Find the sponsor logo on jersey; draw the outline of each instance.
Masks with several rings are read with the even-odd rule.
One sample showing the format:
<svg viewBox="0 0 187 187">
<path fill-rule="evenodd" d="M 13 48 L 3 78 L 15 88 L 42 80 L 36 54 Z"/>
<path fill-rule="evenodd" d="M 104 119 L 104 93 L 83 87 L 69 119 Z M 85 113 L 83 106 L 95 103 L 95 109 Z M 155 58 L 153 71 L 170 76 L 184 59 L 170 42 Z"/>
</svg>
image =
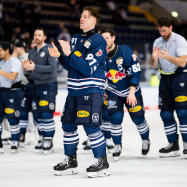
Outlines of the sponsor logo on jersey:
<svg viewBox="0 0 187 187">
<path fill-rule="evenodd" d="M 109 100 L 108 103 L 108 109 L 117 108 L 117 105 L 115 100 Z"/>
<path fill-rule="evenodd" d="M 175 101 L 178 102 L 183 102 L 187 101 L 187 96 L 179 96 L 175 98 Z"/>
<path fill-rule="evenodd" d="M 85 41 L 83 40 L 82 38 L 81 42 Z"/>
<path fill-rule="evenodd" d="M 54 103 L 50 103 L 49 105 L 49 109 L 52 110 L 54 110 L 55 106 Z"/>
<path fill-rule="evenodd" d="M 79 51 L 75 51 L 74 54 L 79 57 L 82 57 L 82 55 Z"/>
<path fill-rule="evenodd" d="M 81 110 L 77 112 L 77 116 L 80 117 L 88 117 L 90 115 L 89 112 L 82 110 Z"/>
<path fill-rule="evenodd" d="M 112 59 L 109 59 L 110 64 L 112 61 Z"/>
<path fill-rule="evenodd" d="M 100 49 L 99 50 L 96 54 L 96 56 L 99 56 L 97 57 L 102 56 L 103 51 Z"/>
<path fill-rule="evenodd" d="M 45 52 L 41 52 L 40 57 L 44 57 L 45 56 Z"/>
<path fill-rule="evenodd" d="M 39 102 L 40 107 L 41 106 L 47 106 L 49 104 L 48 101 L 42 100 Z"/>
<path fill-rule="evenodd" d="M 99 114 L 98 113 L 94 113 L 92 116 L 92 119 L 95 123 L 99 121 Z"/>
<path fill-rule="evenodd" d="M 8 108 L 7 107 L 4 111 L 6 112 L 4 113 L 10 114 L 14 113 L 14 109 Z"/>
<path fill-rule="evenodd" d="M 84 100 L 88 100 L 89 98 L 89 96 L 84 96 Z"/>
<path fill-rule="evenodd" d="M 9 102 L 12 103 L 14 102 L 14 99 L 9 99 Z"/>
<path fill-rule="evenodd" d="M 110 71 L 106 74 L 106 76 L 108 79 L 113 81 L 113 83 L 117 83 L 120 79 L 121 80 L 126 77 L 126 75 L 124 71 L 122 74 L 122 72 L 111 69 L 112 70 L 108 70 Z"/>
<path fill-rule="evenodd" d="M 47 91 L 43 91 L 43 94 L 46 95 L 47 95 Z"/>
<path fill-rule="evenodd" d="M 25 107 L 25 99 L 26 98 L 22 99 L 21 104 L 22 107 Z"/>
<path fill-rule="evenodd" d="M 106 105 L 108 105 L 108 100 L 104 100 L 104 105 L 108 106 Z"/>
<path fill-rule="evenodd" d="M 90 46 L 91 44 L 87 39 L 84 44 L 84 46 L 88 49 Z"/>
<path fill-rule="evenodd" d="M 137 107 L 129 108 L 129 112 L 137 112 L 141 110 L 143 108 L 140 106 L 135 106 Z"/>
<path fill-rule="evenodd" d="M 135 62 L 137 60 L 137 56 L 134 54 L 132 54 L 132 57 Z"/>
<path fill-rule="evenodd" d="M 184 83 L 180 83 L 180 86 L 183 87 L 184 87 Z"/>
<path fill-rule="evenodd" d="M 118 58 L 117 60 L 116 58 L 116 64 L 117 64 L 120 65 L 118 64 L 123 64 L 123 59 L 122 58 Z"/>
<path fill-rule="evenodd" d="M 18 110 L 15 111 L 15 116 L 18 117 L 20 116 L 20 111 Z"/>
<path fill-rule="evenodd" d="M 32 109 L 35 110 L 37 109 L 36 102 L 33 101 L 32 104 Z"/>
</svg>

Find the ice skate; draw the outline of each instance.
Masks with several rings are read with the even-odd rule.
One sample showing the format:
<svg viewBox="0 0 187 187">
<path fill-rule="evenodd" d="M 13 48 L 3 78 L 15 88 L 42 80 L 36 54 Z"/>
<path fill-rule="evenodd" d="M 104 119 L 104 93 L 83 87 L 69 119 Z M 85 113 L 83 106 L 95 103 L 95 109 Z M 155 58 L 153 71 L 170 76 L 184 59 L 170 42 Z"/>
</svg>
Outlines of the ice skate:
<svg viewBox="0 0 187 187">
<path fill-rule="evenodd" d="M 19 146 L 20 148 L 24 148 L 25 146 L 25 134 L 20 134 L 19 139 Z"/>
<path fill-rule="evenodd" d="M 40 136 L 38 142 L 38 143 L 35 147 L 35 148 L 34 152 L 39 154 L 43 153 L 43 145 L 44 141 L 42 136 Z"/>
<path fill-rule="evenodd" d="M 179 148 L 178 139 L 177 137 L 177 141 L 173 143 L 169 143 L 169 145 L 159 150 L 160 156 L 160 157 L 164 157 L 162 158 L 167 157 L 175 157 L 180 156 L 179 152 Z"/>
<path fill-rule="evenodd" d="M 150 147 L 150 140 L 148 139 L 146 140 L 142 140 L 142 155 L 146 156 L 148 154 Z"/>
<path fill-rule="evenodd" d="M 3 145 L 7 145 L 11 144 L 12 140 L 12 138 L 10 137 L 8 138 L 4 138 L 2 139 L 2 143 Z"/>
<path fill-rule="evenodd" d="M 183 146 L 184 148 L 183 153 L 187 159 L 187 142 L 183 142 Z"/>
<path fill-rule="evenodd" d="M 87 171 L 89 179 L 90 178 L 94 178 L 108 176 L 110 175 L 109 168 L 109 166 L 106 156 L 102 156 L 104 157 L 97 158 L 97 162 L 92 165 L 88 168 L 87 168 L 86 172 Z"/>
<path fill-rule="evenodd" d="M 16 153 L 18 150 L 18 141 L 12 141 L 11 150 L 12 153 Z"/>
<path fill-rule="evenodd" d="M 0 138 L 0 154 L 4 153 L 3 144 L 2 143 L 1 136 Z"/>
<path fill-rule="evenodd" d="M 109 153 L 111 153 L 111 151 L 114 147 L 111 139 L 107 138 L 106 141 L 106 146 L 108 150 Z"/>
<path fill-rule="evenodd" d="M 78 165 L 76 155 L 72 155 L 70 156 L 66 156 L 66 157 L 63 162 L 58 164 L 55 166 L 54 166 L 53 170 L 54 168 L 54 175 L 60 176 L 63 175 L 73 175 L 78 173 L 77 170 L 76 171 Z"/>
<path fill-rule="evenodd" d="M 114 146 L 114 150 L 113 155 L 115 161 L 118 161 L 120 159 L 120 155 L 122 151 L 122 145 L 121 144 L 117 144 Z"/>
<path fill-rule="evenodd" d="M 52 138 L 46 138 L 44 139 L 43 148 L 43 153 L 46 155 L 51 154 L 53 150 L 53 145 Z"/>
</svg>

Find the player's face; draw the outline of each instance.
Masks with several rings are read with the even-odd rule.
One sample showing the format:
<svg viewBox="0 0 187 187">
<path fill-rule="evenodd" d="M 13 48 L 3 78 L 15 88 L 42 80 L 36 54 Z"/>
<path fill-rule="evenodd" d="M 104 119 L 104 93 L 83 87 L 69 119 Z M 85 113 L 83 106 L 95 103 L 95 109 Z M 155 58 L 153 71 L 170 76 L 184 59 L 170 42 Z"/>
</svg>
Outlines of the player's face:
<svg viewBox="0 0 187 187">
<path fill-rule="evenodd" d="M 1 48 L 0 49 L 0 59 L 4 59 L 6 55 L 8 52 L 7 51 L 9 50 L 6 51 Z"/>
<path fill-rule="evenodd" d="M 20 47 L 16 47 L 15 46 L 14 51 L 19 57 L 21 54 L 22 48 Z"/>
<path fill-rule="evenodd" d="M 107 42 L 107 46 L 109 51 L 113 49 L 114 46 L 115 36 L 112 37 L 110 34 L 111 33 L 105 32 L 107 33 L 102 33 L 102 35 L 106 41 Z"/>
<path fill-rule="evenodd" d="M 158 30 L 163 39 L 167 41 L 167 39 L 168 41 L 171 36 L 172 30 L 172 26 L 168 27 L 164 26 L 160 27 L 158 27 Z"/>
<path fill-rule="evenodd" d="M 80 24 L 80 29 L 81 29 L 85 32 L 86 32 L 94 28 L 95 28 L 96 22 L 96 18 L 90 15 L 89 11 L 83 11 L 82 15 L 81 13 Z"/>
<path fill-rule="evenodd" d="M 36 45 L 39 45 L 43 43 L 44 43 L 44 42 L 46 38 L 46 36 L 44 36 L 44 34 L 43 30 L 35 30 L 34 35 L 34 43 L 35 41 Z"/>
</svg>

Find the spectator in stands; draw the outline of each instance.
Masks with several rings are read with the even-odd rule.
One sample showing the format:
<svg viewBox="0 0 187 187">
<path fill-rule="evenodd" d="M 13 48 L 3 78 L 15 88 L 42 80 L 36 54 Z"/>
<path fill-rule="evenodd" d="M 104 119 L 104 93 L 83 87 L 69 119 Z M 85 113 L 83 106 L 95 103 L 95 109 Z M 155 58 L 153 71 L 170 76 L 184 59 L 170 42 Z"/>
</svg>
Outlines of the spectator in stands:
<svg viewBox="0 0 187 187">
<path fill-rule="evenodd" d="M 69 34 L 67 29 L 65 27 L 59 35 L 58 34 L 57 40 L 61 40 L 70 41 L 71 37 L 71 35 Z"/>
</svg>

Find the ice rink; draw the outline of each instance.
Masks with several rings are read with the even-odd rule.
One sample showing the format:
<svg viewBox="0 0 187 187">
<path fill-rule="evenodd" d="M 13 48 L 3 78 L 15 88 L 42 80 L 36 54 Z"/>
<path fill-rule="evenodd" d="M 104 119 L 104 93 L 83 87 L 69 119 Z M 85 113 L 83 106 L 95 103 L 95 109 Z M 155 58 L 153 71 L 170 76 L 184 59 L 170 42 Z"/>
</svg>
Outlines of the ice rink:
<svg viewBox="0 0 187 187">
<path fill-rule="evenodd" d="M 50 155 L 34 154 L 34 148 L 36 140 L 29 145 L 26 145 L 25 148 L 20 148 L 18 154 L 12 154 L 10 150 L 10 145 L 4 146 L 5 153 L 0 155 L 0 187 L 76 187 L 103 187 L 111 186 L 126 187 L 187 187 L 187 158 L 184 158 L 182 153 L 183 149 L 182 141 L 180 135 L 180 150 L 181 156 L 176 158 L 159 158 L 158 150 L 168 144 L 165 136 L 162 122 L 159 114 L 159 110 L 155 110 L 158 98 L 158 88 L 142 87 L 143 96 L 145 107 L 150 110 L 146 110 L 146 118 L 150 128 L 150 136 L 151 144 L 150 151 L 147 157 L 145 159 L 141 154 L 141 140 L 136 128 L 130 119 L 129 115 L 126 112 L 123 123 L 123 146 L 122 155 L 120 161 L 114 163 L 111 153 L 107 153 L 110 166 L 110 171 L 111 175 L 108 177 L 89 179 L 86 173 L 86 168 L 95 162 L 91 151 L 84 151 L 83 148 L 82 143 L 86 138 L 85 134 L 81 127 L 79 127 L 79 136 L 80 140 L 79 144 L 79 148 L 77 152 L 78 158 L 78 174 L 69 176 L 53 176 L 53 166 L 64 160 L 63 149 L 63 134 L 61 128 L 60 116 L 55 116 L 56 127 L 56 131 L 54 139 L 54 152 Z M 67 91 L 61 88 L 57 96 L 57 103 L 56 110 L 61 112 L 64 104 Z"/>
</svg>

